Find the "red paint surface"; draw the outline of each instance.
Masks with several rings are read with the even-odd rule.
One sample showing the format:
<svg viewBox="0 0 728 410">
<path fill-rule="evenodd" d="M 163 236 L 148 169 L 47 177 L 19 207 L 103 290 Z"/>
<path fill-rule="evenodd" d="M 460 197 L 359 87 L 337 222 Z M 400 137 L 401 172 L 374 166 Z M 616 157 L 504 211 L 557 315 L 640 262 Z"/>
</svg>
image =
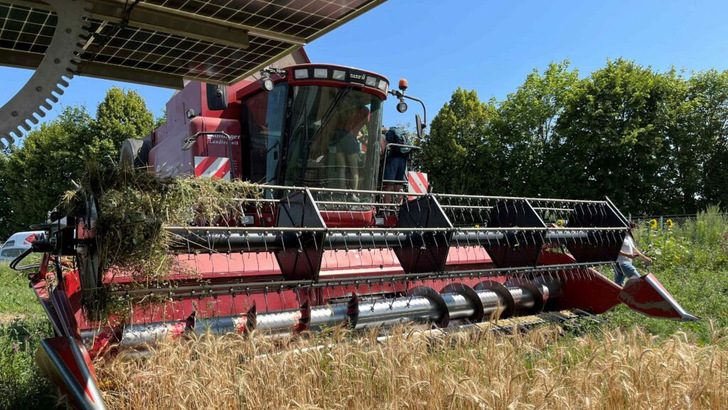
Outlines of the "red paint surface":
<svg viewBox="0 0 728 410">
<path fill-rule="evenodd" d="M 88 382 L 96 383 L 95 374 L 90 357 L 84 346 L 80 344 L 77 344 L 82 354 L 84 361 L 83 363 L 78 363 L 73 354 L 70 344 L 72 339 L 62 336 L 49 339 L 45 339 L 52 351 L 48 352 L 41 348 L 40 351 L 45 355 L 57 355 L 66 367 L 67 367 L 74 379 L 73 381 L 84 391 L 87 400 L 92 403 L 95 403 L 90 391 Z M 55 383 L 65 390 L 71 398 L 69 387 L 66 381 L 62 379 L 60 369 L 54 369 L 51 359 L 45 358 L 45 371 L 53 371 L 59 381 L 64 381 L 61 383 Z M 93 380 L 88 380 L 83 376 L 83 372 L 80 366 L 85 366 L 88 370 Z"/>
<path fill-rule="evenodd" d="M 675 302 L 667 299 L 657 290 L 660 289 L 667 294 L 670 299 L 671 297 L 660 283 L 656 280 L 651 273 L 642 277 L 630 280 L 624 285 L 623 290 L 619 295 L 619 299 L 626 304 L 632 309 L 653 317 L 660 317 L 674 319 L 679 319 L 683 316 L 676 310 Z"/>
<path fill-rule="evenodd" d="M 618 296 L 621 288 L 595 270 L 590 269 L 588 275 L 572 270 L 560 271 L 555 273 L 561 280 L 562 295 L 557 302 L 558 309 L 581 309 L 594 314 L 604 313 L 620 303 Z M 541 264 L 545 265 L 574 263 L 575 261 L 570 255 L 544 251 L 539 259 Z"/>
</svg>

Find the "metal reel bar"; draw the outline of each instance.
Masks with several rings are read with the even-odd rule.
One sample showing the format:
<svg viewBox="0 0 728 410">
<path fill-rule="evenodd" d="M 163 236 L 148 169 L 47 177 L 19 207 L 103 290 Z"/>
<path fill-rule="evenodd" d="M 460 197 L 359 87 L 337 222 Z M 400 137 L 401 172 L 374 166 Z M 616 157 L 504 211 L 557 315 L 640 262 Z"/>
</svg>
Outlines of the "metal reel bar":
<svg viewBox="0 0 728 410">
<path fill-rule="evenodd" d="M 416 274 L 401 274 L 320 280 L 316 281 L 309 280 L 283 281 L 238 282 L 232 283 L 186 285 L 170 281 L 166 282 L 167 288 L 144 288 L 122 289 L 113 290 L 108 293 L 112 296 L 119 297 L 132 302 L 145 299 L 152 295 L 174 299 L 189 297 L 209 297 L 233 294 L 250 294 L 266 292 L 276 293 L 303 288 L 312 289 L 317 289 L 390 283 L 410 283 L 441 279 L 452 279 L 450 280 L 477 278 L 481 279 L 488 283 L 497 283 L 488 279 L 496 277 L 534 277 L 557 278 L 561 272 L 566 279 L 571 275 L 589 275 L 589 270 L 601 267 L 611 267 L 613 263 L 583 263 L 544 265 L 533 267 L 523 267 L 465 270 Z M 552 289 L 551 294 L 556 291 Z"/>
<path fill-rule="evenodd" d="M 544 244 L 552 243 L 566 246 L 578 261 L 611 261 L 615 259 L 628 228 L 624 219 L 609 201 L 584 201 L 524 198 L 445 195 L 423 195 L 399 205 L 395 228 L 354 227 L 350 228 L 329 227 L 325 221 L 331 219 L 333 214 L 362 213 L 362 202 L 353 200 L 357 195 L 367 195 L 375 199 L 394 193 L 375 191 L 355 191 L 313 188 L 284 187 L 260 185 L 257 189 L 262 197 L 238 199 L 251 206 L 241 208 L 243 215 L 237 224 L 247 224 L 247 212 L 256 212 L 258 201 L 267 214 L 254 215 L 257 226 L 204 226 L 164 227 L 179 240 L 171 246 L 171 251 L 182 253 L 209 252 L 273 252 L 286 280 L 317 280 L 320 271 L 324 250 L 339 250 L 379 248 L 393 249 L 406 273 L 443 271 L 450 247 L 467 246 L 484 246 L 498 267 L 536 266 Z M 327 195 L 339 195 L 345 197 L 338 206 L 349 207 L 346 211 L 326 211 L 327 219 L 323 218 L 316 198 Z M 560 216 L 565 228 L 546 227 L 544 220 Z M 100 277 L 99 266 L 82 271 L 82 280 L 92 277 Z M 266 215 L 276 211 L 275 220 Z M 368 208 L 377 201 L 364 203 Z M 270 222 L 277 226 L 260 226 Z M 392 205 L 381 203 L 382 208 Z"/>
<path fill-rule="evenodd" d="M 452 233 L 449 243 L 456 246 L 495 245 L 502 243 L 517 243 L 518 237 L 526 232 L 543 236 L 546 242 L 566 245 L 592 241 L 596 238 L 624 234 L 626 228 L 567 228 L 556 230 L 547 227 L 475 228 L 339 228 L 259 227 L 166 227 L 167 232 L 173 234 L 178 241 L 170 246 L 170 250 L 180 252 L 189 251 L 206 252 L 210 251 L 223 252 L 270 252 L 295 247 L 299 240 L 296 234 L 326 232 L 326 236 L 322 246 L 327 250 L 360 249 L 362 244 L 369 248 L 396 248 L 399 243 L 407 242 L 426 244 L 422 236 L 439 234 L 443 236 Z"/>
<path fill-rule="evenodd" d="M 435 272 L 444 270 L 450 247 L 457 246 L 483 246 L 498 267 L 537 266 L 544 246 L 549 243 L 567 247 L 578 262 L 615 261 L 624 237 L 629 228 L 609 201 L 582 201 L 495 197 L 474 197 L 425 195 L 401 204 L 395 228 L 354 227 L 350 228 L 328 227 L 310 189 L 288 188 L 289 195 L 279 200 L 276 227 L 165 227 L 181 241 L 171 247 L 179 252 L 273 252 L 286 280 L 317 279 L 320 271 L 324 250 L 339 250 L 385 248 L 393 249 L 405 273 Z M 542 216 L 551 218 L 555 216 L 569 215 L 561 228 L 546 225 Z M 449 216 L 456 217 L 471 212 L 466 221 L 480 223 L 468 226 L 454 226 Z M 445 205 L 438 202 L 438 196 L 452 203 Z M 350 212 L 362 204 L 353 202 Z M 317 190 L 319 196 L 328 191 Z M 327 210 L 327 219 L 331 219 L 331 212 Z"/>
</svg>

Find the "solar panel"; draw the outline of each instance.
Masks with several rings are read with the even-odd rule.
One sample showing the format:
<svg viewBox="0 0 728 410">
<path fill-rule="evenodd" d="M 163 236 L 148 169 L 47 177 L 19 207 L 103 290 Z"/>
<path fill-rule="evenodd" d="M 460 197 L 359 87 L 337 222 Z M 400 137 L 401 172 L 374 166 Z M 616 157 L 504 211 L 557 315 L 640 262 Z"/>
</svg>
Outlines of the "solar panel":
<svg viewBox="0 0 728 410">
<path fill-rule="evenodd" d="M 79 74 L 172 87 L 181 87 L 184 79 L 230 84 L 245 78 L 296 49 L 386 0 L 97 0 L 87 0 L 92 6 L 87 22 L 90 38 L 80 57 Z M 57 19 L 55 12 L 41 0 L 0 0 L 0 65 L 36 68 L 53 37 Z"/>
<path fill-rule="evenodd" d="M 202 15 L 219 20 L 235 24 L 240 24 L 259 29 L 273 31 L 297 37 L 308 38 L 323 30 L 364 5 L 367 1 L 359 0 L 303 0 L 281 1 L 246 0 L 148 0 L 149 4 L 197 15 Z"/>
</svg>

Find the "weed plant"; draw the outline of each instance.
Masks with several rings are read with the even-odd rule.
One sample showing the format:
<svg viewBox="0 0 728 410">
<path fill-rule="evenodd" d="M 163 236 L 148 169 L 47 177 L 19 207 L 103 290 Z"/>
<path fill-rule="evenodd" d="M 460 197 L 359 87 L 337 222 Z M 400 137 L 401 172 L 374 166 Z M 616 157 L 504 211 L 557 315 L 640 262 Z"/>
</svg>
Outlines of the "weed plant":
<svg viewBox="0 0 728 410">
<path fill-rule="evenodd" d="M 173 259 L 169 255 L 168 246 L 176 239 L 164 230 L 163 226 L 223 225 L 229 221 L 235 221 L 243 212 L 241 199 L 259 196 L 259 192 L 253 185 L 246 182 L 192 178 L 161 178 L 145 170 L 119 166 L 100 168 L 90 165 L 86 175 L 78 189 L 66 193 L 61 207 L 71 214 L 87 220 L 88 215 L 98 214 L 96 229 L 100 241 L 101 272 L 113 268 L 131 274 L 139 281 L 154 281 L 167 276 L 173 267 Z"/>
<path fill-rule="evenodd" d="M 244 213 L 242 198 L 255 198 L 261 193 L 251 184 L 237 180 L 233 181 L 192 178 L 161 178 L 144 170 L 120 166 L 100 167 L 90 163 L 85 177 L 77 189 L 66 193 L 60 207 L 67 214 L 75 216 L 96 229 L 99 278 L 104 272 L 122 273 L 132 279 L 133 283 L 143 287 L 154 287 L 155 282 L 163 280 L 175 269 L 181 269 L 174 258 L 170 256 L 169 247 L 177 238 L 164 229 L 165 226 L 224 225 L 241 217 Z M 101 320 L 121 310 L 118 301 L 112 300 L 106 287 L 100 287 L 95 292 L 85 291 L 81 301 L 93 319 Z"/>
<path fill-rule="evenodd" d="M 728 217 L 720 212 L 716 206 L 698 214 L 696 220 L 688 220 L 682 224 L 669 229 L 651 229 L 647 226 L 640 227 L 635 231 L 638 247 L 655 261 L 653 266 L 637 265 L 641 273 L 651 272 L 688 312 L 701 318 L 701 321 L 688 323 L 649 318 L 629 310 L 623 306 L 618 307 L 608 316 L 613 324 L 626 329 L 636 325 L 643 326 L 651 333 L 665 336 L 680 331 L 686 332 L 693 340 L 704 344 L 713 342 L 716 335 L 724 335 L 728 326 L 728 227 Z"/>
<path fill-rule="evenodd" d="M 56 390 L 47 379 L 42 376 L 34 361 L 35 353 L 40 343 L 43 338 L 52 337 L 52 332 L 48 320 L 37 318 L 17 318 L 5 323 L 0 323 L 0 409 L 52 409 L 58 406 Z"/>
</svg>

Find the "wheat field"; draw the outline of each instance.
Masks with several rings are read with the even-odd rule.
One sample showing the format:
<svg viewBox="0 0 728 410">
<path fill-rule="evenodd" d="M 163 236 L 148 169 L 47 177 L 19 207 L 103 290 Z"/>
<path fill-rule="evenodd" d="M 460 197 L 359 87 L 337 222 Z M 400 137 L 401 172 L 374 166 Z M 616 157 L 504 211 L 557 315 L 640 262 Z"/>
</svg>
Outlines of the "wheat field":
<svg viewBox="0 0 728 410">
<path fill-rule="evenodd" d="M 728 391 L 726 387 L 728 356 L 720 340 L 709 346 L 699 346 L 680 333 L 664 339 L 634 329 L 626 332 L 617 330 L 599 331 L 580 336 L 566 335 L 554 327 L 537 329 L 526 334 L 462 333 L 434 339 L 400 329 L 383 342 L 370 335 L 354 339 L 346 332 L 334 332 L 311 339 L 301 338 L 275 342 L 257 338 L 200 336 L 159 345 L 149 357 L 132 359 L 122 357 L 97 364 L 98 375 L 107 407 L 117 409 L 273 409 L 294 408 L 317 409 L 625 409 L 728 408 Z"/>
</svg>

